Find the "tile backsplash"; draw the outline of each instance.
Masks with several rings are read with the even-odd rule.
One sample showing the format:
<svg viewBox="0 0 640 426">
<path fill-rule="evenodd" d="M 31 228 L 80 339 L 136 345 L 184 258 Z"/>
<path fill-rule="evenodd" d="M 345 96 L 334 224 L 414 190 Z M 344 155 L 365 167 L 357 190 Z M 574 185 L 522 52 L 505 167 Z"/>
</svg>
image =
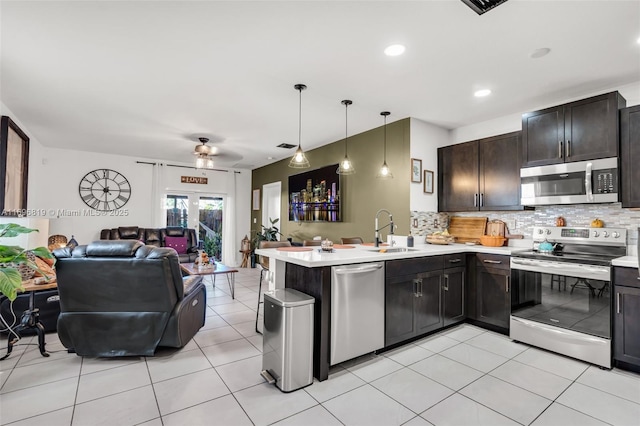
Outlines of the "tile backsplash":
<svg viewBox="0 0 640 426">
<path fill-rule="evenodd" d="M 491 212 L 487 211 L 451 213 L 451 215 L 469 217 L 486 217 L 490 220 L 498 219 L 505 222 L 511 234 L 522 234 L 527 238 L 532 238 L 533 226 L 555 226 L 555 219 L 559 216 L 565 217 L 567 227 L 589 227 L 592 220 L 596 218 L 601 219 L 606 227 L 627 229 L 627 244 L 634 253 L 638 237 L 638 227 L 640 227 L 640 209 L 623 209 L 619 203 L 611 204 L 565 205 L 541 206 L 537 207 L 533 210 L 511 212 L 507 211 Z M 412 235 L 424 235 L 448 227 L 448 215 L 444 213 L 424 212 L 411 211 Z M 436 219 L 438 226 L 435 226 Z"/>
</svg>

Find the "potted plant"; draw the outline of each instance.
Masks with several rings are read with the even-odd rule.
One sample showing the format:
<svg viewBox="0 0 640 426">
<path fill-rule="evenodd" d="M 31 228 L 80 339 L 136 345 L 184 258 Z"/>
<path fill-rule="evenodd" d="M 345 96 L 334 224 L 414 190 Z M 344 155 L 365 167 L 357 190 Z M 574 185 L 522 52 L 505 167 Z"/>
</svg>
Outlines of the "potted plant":
<svg viewBox="0 0 640 426">
<path fill-rule="evenodd" d="M 46 277 L 46 276 L 28 256 L 27 252 L 33 253 L 36 256 L 50 259 L 54 257 L 46 247 L 40 247 L 29 250 L 24 249 L 18 246 L 14 246 L 0 245 L 0 294 L 3 294 L 12 301 L 16 299 L 19 290 L 23 291 L 22 282 L 22 277 L 19 271 L 20 266 L 23 265 L 31 269 L 39 272 Z M 13 223 L 7 224 L 0 224 L 0 237 L 4 238 L 15 237 L 21 234 L 25 234 L 33 232 L 38 232 L 38 230 L 24 227 Z"/>
<path fill-rule="evenodd" d="M 270 226 L 268 227 L 261 225 L 261 230 L 257 232 L 252 240 L 252 247 L 253 245 L 251 256 L 251 268 L 255 267 L 256 261 L 255 249 L 258 248 L 261 241 L 278 241 L 278 235 L 283 235 L 279 232 L 279 228 L 274 225 L 279 221 L 279 218 L 273 219 L 269 218 Z"/>
</svg>

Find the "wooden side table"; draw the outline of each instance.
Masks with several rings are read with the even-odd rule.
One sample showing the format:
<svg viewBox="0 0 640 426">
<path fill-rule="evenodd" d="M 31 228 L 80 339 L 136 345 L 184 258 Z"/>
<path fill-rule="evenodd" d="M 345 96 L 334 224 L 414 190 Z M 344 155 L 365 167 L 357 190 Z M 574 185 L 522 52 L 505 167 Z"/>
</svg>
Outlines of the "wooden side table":
<svg viewBox="0 0 640 426">
<path fill-rule="evenodd" d="M 240 267 L 243 268 L 248 268 L 250 265 L 250 255 L 252 251 L 250 250 L 244 250 L 246 251 L 241 250 L 239 251 L 243 254 L 243 258 Z"/>
</svg>

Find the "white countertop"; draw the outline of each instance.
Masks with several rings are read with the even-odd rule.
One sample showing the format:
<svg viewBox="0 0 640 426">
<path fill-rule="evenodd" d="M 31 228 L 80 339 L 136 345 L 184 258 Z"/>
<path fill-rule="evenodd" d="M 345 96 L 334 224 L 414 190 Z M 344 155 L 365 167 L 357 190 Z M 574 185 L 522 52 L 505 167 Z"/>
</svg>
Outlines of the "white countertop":
<svg viewBox="0 0 640 426">
<path fill-rule="evenodd" d="M 400 259 L 470 252 L 505 255 L 509 255 L 514 252 L 526 250 L 528 247 L 487 247 L 480 245 L 452 244 L 446 245 L 416 244 L 412 251 L 392 253 L 380 253 L 379 250 L 391 247 L 377 247 L 354 244 L 354 249 L 336 249 L 331 253 L 321 252 L 319 247 L 310 247 L 313 251 L 293 252 L 279 251 L 275 248 L 267 249 L 256 249 L 256 254 L 274 259 L 307 267 L 319 267 Z"/>
<path fill-rule="evenodd" d="M 638 268 L 639 265 L 637 256 L 625 256 L 613 260 L 612 263 L 615 266 Z"/>
</svg>

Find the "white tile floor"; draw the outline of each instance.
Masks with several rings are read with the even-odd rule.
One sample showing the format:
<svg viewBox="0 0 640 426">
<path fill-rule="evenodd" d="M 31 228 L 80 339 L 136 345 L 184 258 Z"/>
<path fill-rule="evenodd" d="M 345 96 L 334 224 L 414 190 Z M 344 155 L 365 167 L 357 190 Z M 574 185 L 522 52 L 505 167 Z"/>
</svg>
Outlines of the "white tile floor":
<svg viewBox="0 0 640 426">
<path fill-rule="evenodd" d="M 236 278 L 236 301 L 230 299 L 226 282 L 208 288 L 207 324 L 189 344 L 180 350 L 162 349 L 153 357 L 106 359 L 82 358 L 66 352 L 53 332 L 47 335 L 47 349 L 53 354 L 48 358 L 41 358 L 32 338 L 23 339 L 10 358 L 0 363 L 0 424 L 25 425 L 253 425 L 455 425 L 605 425 L 636 426 L 640 424 L 640 375 L 618 370 L 606 371 L 581 362 L 510 341 L 507 337 L 468 325 L 460 326 L 380 355 L 369 355 L 333 367 L 328 380 L 288 394 L 283 393 L 260 378 L 262 337 L 254 331 L 259 269 L 241 269 Z"/>
</svg>

